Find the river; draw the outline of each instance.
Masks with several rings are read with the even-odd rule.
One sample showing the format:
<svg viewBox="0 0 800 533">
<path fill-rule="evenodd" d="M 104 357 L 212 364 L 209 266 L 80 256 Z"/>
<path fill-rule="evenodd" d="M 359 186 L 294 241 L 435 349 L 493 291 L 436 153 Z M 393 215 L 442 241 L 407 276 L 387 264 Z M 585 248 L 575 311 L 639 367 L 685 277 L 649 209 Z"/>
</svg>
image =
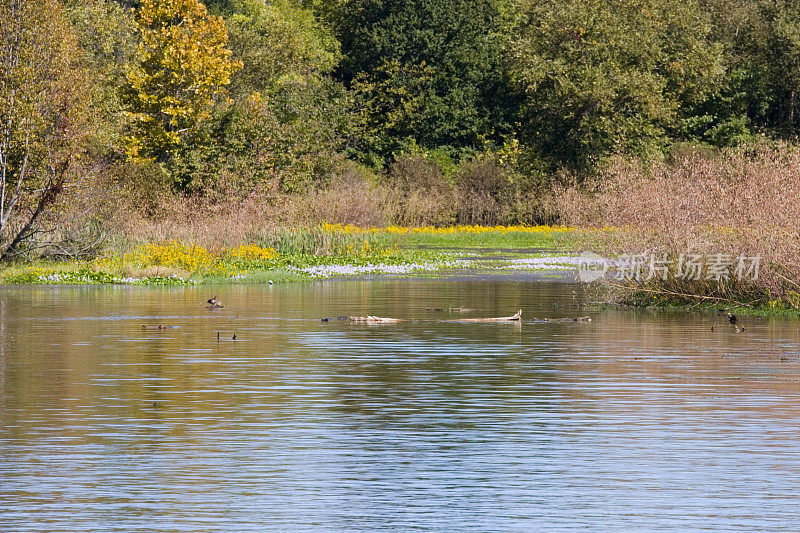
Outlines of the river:
<svg viewBox="0 0 800 533">
<path fill-rule="evenodd" d="M 553 281 L 470 278 L 446 280 L 385 279 L 185 288 L 24 286 L 0 287 L 0 531 L 483 531 L 651 531 L 655 530 L 798 531 L 800 527 L 800 331 L 797 321 L 740 318 L 744 333 L 701 313 L 588 309 L 582 285 Z M 397 324 L 357 325 L 334 317 L 369 314 L 407 319 Z M 510 315 L 522 308 L 522 323 L 459 322 L 456 318 Z M 533 318 L 573 317 L 591 314 L 592 322 L 540 322 Z M 216 294 L 226 307 L 207 310 L 204 301 Z M 463 306 L 477 309 L 463 314 L 432 310 Z"/>
</svg>

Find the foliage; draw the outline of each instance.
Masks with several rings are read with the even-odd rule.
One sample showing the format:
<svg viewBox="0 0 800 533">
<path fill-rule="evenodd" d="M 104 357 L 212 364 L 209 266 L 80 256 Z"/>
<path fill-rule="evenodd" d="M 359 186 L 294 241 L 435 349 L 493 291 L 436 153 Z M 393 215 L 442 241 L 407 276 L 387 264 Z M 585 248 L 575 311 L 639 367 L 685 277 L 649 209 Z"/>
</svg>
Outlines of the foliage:
<svg viewBox="0 0 800 533">
<path fill-rule="evenodd" d="M 760 6 L 763 19 L 767 28 L 764 48 L 759 48 L 758 53 L 765 61 L 771 89 L 773 93 L 772 104 L 769 111 L 770 125 L 784 135 L 796 135 L 800 127 L 800 11 L 796 2 L 785 0 L 763 1 Z"/>
<path fill-rule="evenodd" d="M 4 254 L 12 251 L 34 231 L 37 220 L 50 209 L 74 176 L 73 172 L 89 127 L 89 101 L 88 78 L 76 59 L 79 55 L 77 40 L 57 0 L 4 0 L 0 5 L 0 98 L 0 203 L 0 237 Z"/>
<path fill-rule="evenodd" d="M 291 0 L 280 0 L 268 3 L 258 0 L 237 0 L 232 7 L 233 11 L 228 20 L 230 36 L 230 46 L 236 58 L 242 61 L 243 67 L 232 80 L 231 90 L 233 94 L 246 96 L 254 92 L 273 94 L 285 86 L 290 86 L 307 79 L 324 75 L 331 71 L 339 59 L 339 44 L 328 30 L 320 25 L 310 10 L 304 9 L 299 2 Z"/>
<path fill-rule="evenodd" d="M 323 79 L 307 81 L 306 86 L 294 92 L 285 92 L 271 97 L 257 92 L 213 115 L 196 135 L 191 146 L 184 147 L 167 165 L 171 173 L 184 191 L 204 193 L 208 196 L 245 193 L 258 189 L 289 193 L 310 191 L 316 186 L 323 185 L 341 158 L 338 154 L 343 108 L 331 113 L 331 108 L 344 105 L 341 87 Z"/>
<path fill-rule="evenodd" d="M 231 75 L 242 65 L 230 57 L 232 53 L 227 47 L 227 31 L 222 18 L 210 16 L 199 0 L 143 0 L 136 14 L 136 21 L 141 40 L 137 49 L 137 65 L 128 72 L 123 98 L 130 114 L 132 132 L 128 140 L 127 152 L 130 157 L 165 161 L 174 154 L 187 137 L 191 137 L 208 117 L 215 103 L 224 93 L 224 87 L 230 83 Z"/>
<path fill-rule="evenodd" d="M 153 232 L 142 239 L 161 242 L 180 235 L 220 249 L 275 223 L 332 221 L 445 227 L 455 224 L 530 224 L 559 221 L 556 188 L 591 177 L 614 181 L 609 173 L 622 158 L 632 165 L 640 158 L 673 163 L 694 150 L 713 162 L 729 146 L 747 146 L 759 153 L 760 142 L 797 141 L 800 124 L 800 14 L 795 0 L 535 0 L 105 0 L 0 0 L 0 30 L 4 54 L 0 59 L 0 167 L 5 170 L 0 206 L 0 249 L 13 245 L 17 252 L 92 255 L 117 225 Z M 151 265 L 146 268 L 183 270 L 177 266 Z M 774 144 L 788 158 L 793 148 Z M 776 184 L 775 198 L 786 186 Z"/>
<path fill-rule="evenodd" d="M 453 183 L 449 180 L 438 163 L 420 154 L 404 154 L 394 161 L 387 174 L 388 192 L 384 207 L 390 219 L 396 224 L 417 226 L 424 225 L 445 226 L 453 224 L 456 220 L 456 206 Z"/>
<path fill-rule="evenodd" d="M 236 58 L 245 66 L 233 75 L 230 89 L 233 105 L 218 109 L 192 139 L 191 145 L 180 151 L 169 163 L 169 170 L 184 190 L 211 195 L 227 194 L 260 189 L 288 192 L 306 192 L 326 182 L 339 158 L 341 132 L 346 129 L 348 100 L 342 87 L 326 76 L 338 59 L 338 46 L 329 33 L 317 23 L 310 11 L 290 0 L 268 4 L 253 0 L 238 0 L 225 6 L 229 11 L 230 44 Z"/>
<path fill-rule="evenodd" d="M 575 224 L 605 224 L 630 228 L 616 243 L 609 241 L 604 244 L 605 251 L 612 253 L 665 253 L 674 258 L 696 254 L 718 258 L 730 275 L 719 279 L 704 274 L 697 284 L 687 279 L 654 280 L 652 285 L 640 288 L 704 297 L 753 300 L 779 299 L 787 301 L 798 288 L 796 280 L 800 279 L 800 239 L 796 227 L 800 214 L 800 150 L 797 146 L 765 145 L 724 149 L 715 157 L 696 152 L 678 156 L 669 162 L 637 162 L 615 157 L 593 194 L 571 189 L 564 192 L 560 202 L 566 219 Z M 756 276 L 735 276 L 736 257 L 757 258 Z"/>
<path fill-rule="evenodd" d="M 64 2 L 66 12 L 73 25 L 82 54 L 82 64 L 92 77 L 92 99 L 95 110 L 92 137 L 93 148 L 99 157 L 112 153 L 122 144 L 125 119 L 119 88 L 125 81 L 126 72 L 136 53 L 136 25 L 132 11 L 111 0 L 69 0 Z"/>
<path fill-rule="evenodd" d="M 663 0 L 578 0 L 544 0 L 530 3 L 510 50 L 514 79 L 526 95 L 521 136 L 534 150 L 557 164 L 579 169 L 591 169 L 601 158 L 618 151 L 643 155 L 652 154 L 665 143 L 668 135 L 679 130 L 688 110 L 715 90 L 722 75 L 721 47 L 709 40 L 709 22 L 694 1 L 676 3 Z"/>
<path fill-rule="evenodd" d="M 526 249 L 532 248 L 571 249 L 576 231 L 570 228 L 543 226 L 462 226 L 445 228 L 367 227 L 333 224 L 325 224 L 318 226 L 276 230 L 262 236 L 262 240 L 271 242 L 276 248 L 247 243 L 214 253 L 199 245 L 173 240 L 157 243 L 144 243 L 128 249 L 115 247 L 93 261 L 45 261 L 24 265 L 9 265 L 0 271 L 0 279 L 6 283 L 134 284 L 139 285 L 182 285 L 199 283 L 241 281 L 254 282 L 306 280 L 312 278 L 383 273 L 396 274 L 435 270 L 458 265 L 457 254 L 443 250 L 495 247 Z"/>
<path fill-rule="evenodd" d="M 735 112 L 750 124 L 763 131 L 769 131 L 785 138 L 795 138 L 800 128 L 800 72 L 797 65 L 800 60 L 800 13 L 796 2 L 789 0 L 756 0 L 751 2 L 733 3 L 721 0 L 706 0 L 707 8 L 712 15 L 717 31 L 716 37 L 725 47 L 725 59 L 728 66 L 728 73 L 724 95 L 735 107 Z M 715 102 L 716 111 L 725 110 L 726 101 Z"/>
<path fill-rule="evenodd" d="M 365 162 L 379 163 L 389 159 L 409 139 L 426 148 L 445 146 L 482 148 L 487 141 L 497 141 L 509 131 L 516 101 L 507 84 L 502 53 L 507 33 L 501 2 L 486 0 L 407 0 L 397 1 L 375 0 L 353 0 L 336 4 L 326 14 L 342 44 L 343 60 L 335 75 L 353 90 L 361 131 L 356 144 L 357 152 Z"/>
<path fill-rule="evenodd" d="M 227 251 L 226 258 L 233 260 L 244 261 L 252 261 L 257 260 L 272 259 L 278 256 L 274 248 L 263 248 L 253 244 L 245 244 Z"/>
<path fill-rule="evenodd" d="M 470 162 L 462 166 L 456 178 L 459 200 L 458 205 L 457 220 L 459 224 L 473 225 L 477 224 L 493 226 L 508 221 L 513 218 L 510 212 L 515 207 L 517 194 L 522 192 L 515 182 L 511 173 L 491 159 L 483 159 Z"/>
<path fill-rule="evenodd" d="M 261 236 L 259 240 L 268 249 L 275 250 L 281 254 L 292 255 L 329 256 L 368 255 L 381 252 L 392 248 L 393 244 L 392 239 L 383 235 L 358 231 L 351 231 L 349 227 L 328 224 L 324 224 L 316 227 L 287 229 L 274 231 Z"/>
<path fill-rule="evenodd" d="M 163 266 L 179 268 L 183 269 L 189 272 L 194 272 L 201 268 L 209 265 L 213 263 L 215 259 L 208 251 L 201 247 L 196 245 L 179 243 L 175 239 L 162 244 L 147 244 L 141 250 L 142 253 L 141 262 L 148 266 Z"/>
</svg>

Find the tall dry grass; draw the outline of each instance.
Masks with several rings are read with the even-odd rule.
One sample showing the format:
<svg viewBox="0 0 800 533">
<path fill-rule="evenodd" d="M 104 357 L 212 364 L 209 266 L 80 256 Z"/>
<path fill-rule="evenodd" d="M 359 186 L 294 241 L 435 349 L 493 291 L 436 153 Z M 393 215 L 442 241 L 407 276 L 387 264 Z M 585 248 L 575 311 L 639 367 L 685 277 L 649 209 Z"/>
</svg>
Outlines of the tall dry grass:
<svg viewBox="0 0 800 533">
<path fill-rule="evenodd" d="M 248 243 L 269 242 L 287 228 L 311 228 L 322 223 L 341 224 L 368 227 L 393 225 L 417 227 L 465 225 L 503 225 L 553 223 L 558 221 L 542 214 L 551 212 L 542 199 L 541 189 L 491 158 L 466 161 L 443 168 L 441 164 L 419 153 L 399 156 L 387 171 L 378 174 L 350 162 L 339 162 L 328 177 L 302 193 L 282 194 L 277 179 L 233 178 L 224 172 L 215 177 L 213 187 L 182 194 L 175 191 L 175 183 L 163 167 L 155 163 L 112 160 L 85 174 L 79 186 L 66 191 L 59 197 L 58 208 L 47 213 L 26 245 L 22 259 L 32 259 L 40 255 L 79 258 L 93 257 L 105 249 L 176 240 L 216 251 Z"/>
<path fill-rule="evenodd" d="M 612 226 L 629 228 L 618 241 L 608 243 L 611 249 L 604 251 L 620 253 L 666 252 L 675 257 L 682 252 L 760 256 L 759 278 L 753 283 L 738 283 L 734 280 L 724 283 L 706 280 L 688 282 L 673 278 L 637 288 L 660 293 L 689 294 L 707 298 L 781 300 L 797 308 L 800 282 L 800 147 L 785 145 L 730 149 L 713 153 L 691 152 L 680 154 L 664 162 L 646 163 L 619 158 L 612 162 L 593 187 L 563 189 L 557 196 L 557 205 L 565 224 L 589 226 Z"/>
<path fill-rule="evenodd" d="M 213 251 L 217 251 L 243 244 L 256 243 L 270 243 L 282 236 L 288 228 L 311 228 L 323 222 L 333 221 L 346 224 L 369 226 L 383 224 L 376 206 L 370 204 L 374 202 L 364 191 L 348 189 L 343 191 L 318 191 L 308 195 L 296 196 L 255 192 L 244 198 L 234 198 L 219 200 L 211 203 L 202 198 L 175 196 L 148 216 L 137 216 L 134 212 L 127 216 L 120 233 L 127 240 L 134 242 L 161 242 L 174 239 L 183 242 L 196 244 Z"/>
</svg>

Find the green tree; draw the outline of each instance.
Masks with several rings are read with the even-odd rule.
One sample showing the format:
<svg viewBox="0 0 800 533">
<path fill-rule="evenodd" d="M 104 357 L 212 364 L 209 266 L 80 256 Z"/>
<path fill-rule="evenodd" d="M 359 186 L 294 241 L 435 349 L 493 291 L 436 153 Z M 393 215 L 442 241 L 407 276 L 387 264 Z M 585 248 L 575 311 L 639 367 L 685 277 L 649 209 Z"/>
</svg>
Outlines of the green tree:
<svg viewBox="0 0 800 533">
<path fill-rule="evenodd" d="M 448 147 L 482 149 L 488 141 L 500 142 L 509 129 L 517 101 L 508 86 L 503 61 L 503 52 L 508 26 L 504 8 L 507 2 L 483 0 L 349 0 L 327 7 L 326 15 L 342 45 L 343 59 L 335 75 L 354 91 L 356 108 L 362 124 L 361 152 L 389 158 L 406 143 L 411 142 L 426 148 Z"/>
<path fill-rule="evenodd" d="M 757 123 L 774 131 L 785 138 L 796 138 L 800 130 L 800 8 L 795 0 L 761 0 L 756 3 L 757 11 L 752 23 L 743 33 L 747 73 L 751 74 L 749 78 L 752 97 L 750 109 L 755 112 L 753 117 Z M 766 95 L 766 101 L 757 97 L 761 95 Z M 764 112 L 759 116 L 759 108 Z"/>
<path fill-rule="evenodd" d="M 240 67 L 240 63 L 231 59 L 232 52 L 227 48 L 227 30 L 221 17 L 210 16 L 204 6 L 196 0 L 143 0 L 136 14 L 136 20 L 141 39 L 137 51 L 138 65 L 128 72 L 123 98 L 130 115 L 131 129 L 127 151 L 130 157 L 166 161 L 174 154 L 185 140 L 193 135 L 209 116 L 216 102 L 223 96 L 232 74 Z"/>
<path fill-rule="evenodd" d="M 234 10 L 228 18 L 230 45 L 235 57 L 242 62 L 243 67 L 233 78 L 231 88 L 233 94 L 247 96 L 253 92 L 272 93 L 281 90 L 282 85 L 290 85 L 329 74 L 340 59 L 339 45 L 333 35 L 318 22 L 311 11 L 302 7 L 298 1 L 282 0 L 266 3 L 261 0 L 237 0 L 232 6 Z"/>
<path fill-rule="evenodd" d="M 59 2 L 55 0 L 0 0 L 0 238 L 3 255 L 16 251 L 21 243 L 33 233 L 38 219 L 54 205 L 59 195 L 75 176 L 76 161 L 83 155 L 83 145 L 89 130 L 89 77 L 81 68 L 77 40 Z"/>
<path fill-rule="evenodd" d="M 64 0 L 65 13 L 69 16 L 77 35 L 85 69 L 90 72 L 94 81 L 93 86 L 96 122 L 92 137 L 95 150 L 101 154 L 117 153 L 124 144 L 123 136 L 125 131 L 126 119 L 119 89 L 126 81 L 126 72 L 135 58 L 136 50 L 136 26 L 132 10 L 124 8 L 112 0 Z"/>
<path fill-rule="evenodd" d="M 192 148 L 175 157 L 170 166 L 176 178 L 190 189 L 208 193 L 217 188 L 251 190 L 255 187 L 278 188 L 285 192 L 300 192 L 322 183 L 330 175 L 341 144 L 341 133 L 347 125 L 347 99 L 343 86 L 327 77 L 340 57 L 337 41 L 298 0 L 283 0 L 267 3 L 260 0 L 234 0 L 224 4 L 233 55 L 244 66 L 232 76 L 229 93 L 233 101 L 232 105 L 217 110 Z"/>
<path fill-rule="evenodd" d="M 526 96 L 522 114 L 521 139 L 553 164 L 588 170 L 605 156 L 616 151 L 650 155 L 687 128 L 685 122 L 693 120 L 692 110 L 718 88 L 723 73 L 721 47 L 709 39 L 710 23 L 693 0 L 677 3 L 666 0 L 541 0 L 529 4 L 510 50 L 510 57 L 514 79 Z"/>
</svg>

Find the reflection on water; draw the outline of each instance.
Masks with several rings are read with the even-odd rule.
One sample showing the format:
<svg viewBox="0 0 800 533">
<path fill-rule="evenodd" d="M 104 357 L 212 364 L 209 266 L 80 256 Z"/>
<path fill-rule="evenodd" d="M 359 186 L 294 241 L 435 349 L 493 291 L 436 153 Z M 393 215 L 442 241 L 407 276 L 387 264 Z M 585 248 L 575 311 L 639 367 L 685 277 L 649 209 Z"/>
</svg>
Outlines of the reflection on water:
<svg viewBox="0 0 800 533">
<path fill-rule="evenodd" d="M 131 287 L 8 287 L 0 290 L 0 524 L 2 531 L 370 531 L 383 529 L 441 531 L 624 530 L 641 529 L 799 530 L 800 490 L 800 330 L 795 322 L 746 320 L 744 335 L 720 326 L 711 331 L 712 317 L 687 313 L 667 314 L 582 310 L 580 287 L 564 283 L 393 280 L 387 281 L 340 281 L 278 286 L 159 289 Z M 460 316 L 426 310 L 459 306 L 480 308 L 467 316 L 503 316 L 523 307 L 526 318 L 593 315 L 592 323 L 461 323 L 445 320 Z M 403 323 L 371 326 L 319 321 L 320 317 L 369 314 L 413 319 Z M 202 303 L 215 291 L 227 306 L 210 312 Z M 142 324 L 175 327 L 142 331 Z"/>
</svg>

